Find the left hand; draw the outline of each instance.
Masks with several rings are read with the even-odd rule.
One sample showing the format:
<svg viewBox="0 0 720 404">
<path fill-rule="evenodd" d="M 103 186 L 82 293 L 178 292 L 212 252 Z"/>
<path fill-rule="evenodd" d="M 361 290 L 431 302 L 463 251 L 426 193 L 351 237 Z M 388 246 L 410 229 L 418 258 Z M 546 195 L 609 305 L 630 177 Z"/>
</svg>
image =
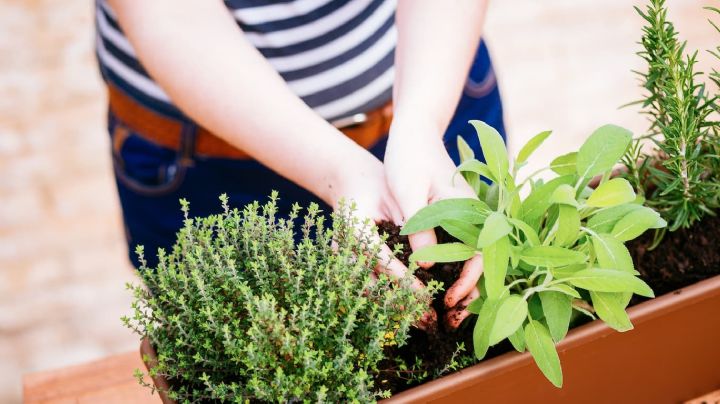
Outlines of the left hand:
<svg viewBox="0 0 720 404">
<path fill-rule="evenodd" d="M 391 128 L 384 161 L 387 182 L 405 221 L 411 217 L 421 209 L 438 200 L 452 198 L 477 198 L 473 190 L 461 175 L 455 176 L 456 167 L 446 150 L 439 130 L 433 130 L 432 125 L 414 124 L 403 124 L 396 121 Z M 482 271 L 482 256 L 478 255 L 466 262 L 459 278 L 447 291 L 444 302 L 449 309 L 445 319 L 449 327 L 456 328 L 470 313 L 464 309 L 470 302 L 479 296 L 476 285 Z M 409 235 L 410 248 L 414 251 L 438 243 L 433 229 Z M 419 262 L 420 267 L 426 269 L 432 266 L 433 262 Z"/>
</svg>

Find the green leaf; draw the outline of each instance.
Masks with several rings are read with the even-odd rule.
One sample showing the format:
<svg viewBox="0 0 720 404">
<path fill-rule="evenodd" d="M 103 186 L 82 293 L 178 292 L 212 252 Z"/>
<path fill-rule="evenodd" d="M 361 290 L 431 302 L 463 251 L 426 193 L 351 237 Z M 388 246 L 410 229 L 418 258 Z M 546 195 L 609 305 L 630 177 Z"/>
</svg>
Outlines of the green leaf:
<svg viewBox="0 0 720 404">
<path fill-rule="evenodd" d="M 494 298 L 500 295 L 506 289 L 504 285 L 510 253 L 510 242 L 508 236 L 503 236 L 492 244 L 489 245 L 483 249 L 483 276 L 485 279 L 485 285 L 488 298 Z"/>
<path fill-rule="evenodd" d="M 525 162 L 529 157 L 548 137 L 553 131 L 545 131 L 536 135 L 527 142 L 522 148 L 518 154 L 516 162 L 519 164 Z"/>
<path fill-rule="evenodd" d="M 566 184 L 562 184 L 555 189 L 552 194 L 549 201 L 553 204 L 562 204 L 569 205 L 574 207 L 578 207 L 578 203 L 575 197 L 575 192 L 574 188 L 570 185 Z"/>
<path fill-rule="evenodd" d="M 511 343 L 516 350 L 521 353 L 525 351 L 525 346 L 524 331 L 522 326 L 515 331 L 515 333 L 511 334 L 508 338 Z"/>
<path fill-rule="evenodd" d="M 580 263 L 584 263 L 587 258 L 583 253 L 556 246 L 536 246 L 526 248 L 522 251 L 521 260 L 533 266 L 548 267 L 556 267 Z"/>
<path fill-rule="evenodd" d="M 489 343 L 492 346 L 498 343 L 512 334 L 519 328 L 520 328 L 527 317 L 528 311 L 527 302 L 520 295 L 510 295 L 502 301 L 498 309 L 496 320 L 490 332 Z"/>
<path fill-rule="evenodd" d="M 477 160 L 469 160 L 460 164 L 457 169 L 460 172 L 470 172 L 478 174 L 491 180 L 495 182 L 495 177 L 486 164 L 481 162 Z"/>
<path fill-rule="evenodd" d="M 649 229 L 665 227 L 666 223 L 657 212 L 647 207 L 642 207 L 639 209 L 634 210 L 627 214 L 615 224 L 611 232 L 612 235 L 619 240 L 626 241 L 636 238 Z"/>
<path fill-rule="evenodd" d="M 562 293 L 571 297 L 573 297 L 579 299 L 581 298 L 581 296 L 575 289 L 568 285 L 564 284 L 556 284 L 552 286 L 547 288 L 546 290 L 551 291 Z"/>
<path fill-rule="evenodd" d="M 581 147 L 578 152 L 576 166 L 576 172 L 582 178 L 588 179 L 598 174 L 610 171 L 613 167 L 624 154 L 632 139 L 632 133 L 628 130 L 618 126 L 612 125 L 604 125 L 593 132 Z"/>
<path fill-rule="evenodd" d="M 550 167 L 554 172 L 560 175 L 566 175 L 575 174 L 576 168 L 577 152 L 572 152 L 567 154 L 560 156 L 556 158 L 551 162 Z"/>
<path fill-rule="evenodd" d="M 588 206 L 595 207 L 610 207 L 629 203 L 635 200 L 636 196 L 632 186 L 628 181 L 622 178 L 614 178 L 599 185 L 590 196 L 586 203 Z"/>
<path fill-rule="evenodd" d="M 483 202 L 475 199 L 467 198 L 457 198 L 453 199 L 446 199 L 438 201 L 422 209 L 412 216 L 403 227 L 400 234 L 407 235 L 439 226 L 442 221 L 450 219 L 464 221 L 473 224 L 478 224 L 483 223 L 490 211 L 489 207 Z"/>
<path fill-rule="evenodd" d="M 559 205 L 558 226 L 555 236 L 554 244 L 558 246 L 572 246 L 577 240 L 580 235 L 580 214 L 576 207 L 566 205 Z"/>
<path fill-rule="evenodd" d="M 491 212 L 486 219 L 483 227 L 476 242 L 477 248 L 482 248 L 493 243 L 502 237 L 508 235 L 512 230 L 512 228 L 503 214 L 495 212 Z"/>
<path fill-rule="evenodd" d="M 537 320 L 541 320 L 544 318 L 544 314 L 541 302 L 537 293 L 532 294 L 528 300 L 528 310 L 531 318 Z"/>
<path fill-rule="evenodd" d="M 604 268 L 608 268 L 620 270 L 631 273 L 636 274 L 631 256 L 628 250 L 623 243 L 612 236 L 607 234 L 597 234 L 592 236 L 592 241 L 597 260 L 599 265 Z"/>
<path fill-rule="evenodd" d="M 444 229 L 449 234 L 464 243 L 471 246 L 476 244 L 480 231 L 480 227 L 464 221 L 448 219 L 440 222 L 440 227 Z"/>
<path fill-rule="evenodd" d="M 420 261 L 441 263 L 444 262 L 451 262 L 464 261 L 474 256 L 477 251 L 473 248 L 462 243 L 449 243 L 445 244 L 438 244 L 425 247 L 411 254 L 409 258 L 409 262 L 416 262 Z"/>
<path fill-rule="evenodd" d="M 470 302 L 470 303 L 466 308 L 467 311 L 474 314 L 479 314 L 481 309 L 484 302 L 484 299 L 481 297 L 479 297 Z"/>
<path fill-rule="evenodd" d="M 462 137 L 458 135 L 457 138 L 457 146 L 459 153 L 461 163 L 470 160 L 474 159 L 475 157 L 474 151 L 472 149 Z"/>
<path fill-rule="evenodd" d="M 587 221 L 587 227 L 596 232 L 601 233 L 607 233 L 611 232 L 616 223 L 626 215 L 634 210 L 641 209 L 642 205 L 632 204 L 625 204 L 609 208 L 597 210 Z"/>
<path fill-rule="evenodd" d="M 491 126 L 481 121 L 475 120 L 468 121 L 476 130 L 487 165 L 493 175 L 498 182 L 502 183 L 505 178 L 508 174 L 509 164 L 506 147 L 502 136 Z"/>
<path fill-rule="evenodd" d="M 571 300 L 565 293 L 550 291 L 541 291 L 539 294 L 546 321 L 551 335 L 554 341 L 558 342 L 564 338 L 568 331 L 572 310 Z"/>
<path fill-rule="evenodd" d="M 574 286 L 590 291 L 605 292 L 632 292 L 645 297 L 654 297 L 653 291 L 644 281 L 629 273 L 621 270 L 609 269 L 592 268 L 581 270 L 576 272 L 570 277 L 563 279 Z"/>
<path fill-rule="evenodd" d="M 502 298 L 491 299 L 493 298 L 484 301 L 478 315 L 473 331 L 473 343 L 475 356 L 479 360 L 485 356 L 489 347 L 490 335 L 491 330 L 496 320 L 498 310 L 502 302 Z"/>
<path fill-rule="evenodd" d="M 525 331 L 524 335 L 527 347 L 534 359 L 537 365 L 545 376 L 549 380 L 557 387 L 562 387 L 563 381 L 563 377 L 558 354 L 548 331 L 539 321 L 531 320 L 525 327 Z"/>
<path fill-rule="evenodd" d="M 627 331 L 634 328 L 627 314 L 625 309 L 630 300 L 626 295 L 622 293 L 597 292 L 591 291 L 590 294 L 594 309 L 597 315 L 611 327 L 621 332 Z"/>
<path fill-rule="evenodd" d="M 508 218 L 508 221 L 516 228 L 523 233 L 528 243 L 532 246 L 536 246 L 541 244 L 538 236 L 536 231 L 526 223 L 520 219 Z"/>
<path fill-rule="evenodd" d="M 533 228 L 538 230 L 541 221 L 544 216 L 551 205 L 550 197 L 559 186 L 564 184 L 568 185 L 573 183 L 575 179 L 574 175 L 569 175 L 556 178 L 533 189 L 527 197 L 522 203 L 522 220 Z"/>
</svg>

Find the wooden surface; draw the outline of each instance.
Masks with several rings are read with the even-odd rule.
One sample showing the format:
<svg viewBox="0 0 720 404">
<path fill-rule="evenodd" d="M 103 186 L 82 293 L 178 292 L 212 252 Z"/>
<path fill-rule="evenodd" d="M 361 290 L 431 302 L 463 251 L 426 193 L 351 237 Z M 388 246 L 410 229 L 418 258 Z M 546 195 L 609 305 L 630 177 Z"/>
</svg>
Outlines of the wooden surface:
<svg viewBox="0 0 720 404">
<path fill-rule="evenodd" d="M 76 403 L 104 403 L 109 404 L 116 403 L 159 404 L 160 400 L 157 394 L 151 394 L 150 389 L 140 386 L 133 375 L 135 369 L 145 369 L 138 352 L 133 351 L 127 353 L 113 356 L 89 363 L 58 369 L 28 374 L 23 377 L 23 398 L 25 403 L 51 403 L 55 404 Z"/>
</svg>

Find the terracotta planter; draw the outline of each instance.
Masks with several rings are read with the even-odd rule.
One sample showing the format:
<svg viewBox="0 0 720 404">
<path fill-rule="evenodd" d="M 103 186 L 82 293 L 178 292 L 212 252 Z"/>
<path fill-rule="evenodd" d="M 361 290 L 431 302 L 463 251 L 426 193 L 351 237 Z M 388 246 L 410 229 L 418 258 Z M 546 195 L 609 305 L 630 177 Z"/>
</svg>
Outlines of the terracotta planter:
<svg viewBox="0 0 720 404">
<path fill-rule="evenodd" d="M 148 371 L 157 364 L 157 355 L 148 338 L 144 338 L 141 343 L 140 348 L 140 354 Z M 159 389 L 157 391 L 163 404 L 175 404 L 175 401 L 169 398 L 165 393 L 169 387 L 167 380 L 162 376 L 158 376 L 156 377 L 152 377 L 154 385 Z"/>
<path fill-rule="evenodd" d="M 472 402 L 511 403 L 549 402 L 556 403 L 675 403 L 690 399 L 720 388 L 720 275 L 630 308 L 628 313 L 636 329 L 625 333 L 618 333 L 598 321 L 573 329 L 558 346 L 565 381 L 562 389 L 554 388 L 539 371 L 528 353 L 509 353 L 398 394 L 382 403 L 468 403 Z M 146 366 L 150 367 L 155 357 L 154 351 L 148 341 L 144 340 L 139 351 L 152 359 Z M 167 388 L 166 380 L 155 377 L 156 387 Z M 163 404 L 174 403 L 161 393 Z"/>
<path fill-rule="evenodd" d="M 628 312 L 636 329 L 625 333 L 618 333 L 598 321 L 573 329 L 558 346 L 565 379 L 563 389 L 554 388 L 540 373 L 529 354 L 509 353 L 393 396 L 386 403 L 430 402 L 439 403 L 467 403 L 471 402 L 506 403 L 527 403 L 538 402 L 563 403 L 678 403 L 720 388 L 720 275 L 632 307 Z"/>
</svg>

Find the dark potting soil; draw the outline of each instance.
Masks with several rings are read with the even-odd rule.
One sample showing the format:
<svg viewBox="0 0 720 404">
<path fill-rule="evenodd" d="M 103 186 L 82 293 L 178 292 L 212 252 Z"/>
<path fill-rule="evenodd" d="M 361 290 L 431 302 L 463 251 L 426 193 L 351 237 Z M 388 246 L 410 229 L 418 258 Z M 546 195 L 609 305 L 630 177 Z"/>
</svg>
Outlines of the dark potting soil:
<svg viewBox="0 0 720 404">
<path fill-rule="evenodd" d="M 647 232 L 638 238 L 627 244 L 636 268 L 641 273 L 641 278 L 649 284 L 657 296 L 676 291 L 679 289 L 720 274 L 720 217 L 714 216 L 707 216 L 701 221 L 689 228 L 685 228 L 672 232 L 667 232 L 658 246 L 654 249 L 650 249 L 653 243 L 654 231 Z M 635 297 L 631 304 L 635 304 L 648 299 Z"/>
<path fill-rule="evenodd" d="M 473 353 L 472 336 L 475 316 L 471 315 L 455 330 L 447 327 L 444 320 L 447 310 L 444 305 L 445 292 L 459 277 L 462 270 L 463 262 L 439 263 L 426 270 L 420 268 L 416 270 L 415 275 L 426 284 L 432 280 L 442 283 L 442 291 L 436 295 L 432 305 L 437 314 L 438 319 L 437 326 L 423 331 L 416 328 L 411 329 L 409 339 L 406 344 L 400 347 L 395 346 L 386 348 L 386 359 L 378 367 L 383 370 L 377 377 L 376 386 L 383 389 L 388 389 L 393 393 L 401 392 L 420 383 L 410 380 L 410 372 L 426 372 L 431 375 L 445 368 L 451 362 L 459 344 L 463 342 L 465 350 L 453 358 L 457 361 L 465 360 L 475 362 Z M 379 231 L 388 235 L 387 244 L 392 249 L 398 245 L 402 245 L 402 252 L 396 257 L 407 266 L 409 257 L 412 252 L 407 237 L 399 235 L 400 228 L 389 222 L 379 223 Z M 486 359 L 511 351 L 513 347 L 505 341 L 489 349 Z M 436 230 L 439 243 L 443 243 L 457 241 L 442 230 Z M 398 361 L 403 361 L 408 367 L 407 371 L 398 370 Z M 416 370 L 411 369 L 418 359 L 423 364 Z"/>
</svg>

